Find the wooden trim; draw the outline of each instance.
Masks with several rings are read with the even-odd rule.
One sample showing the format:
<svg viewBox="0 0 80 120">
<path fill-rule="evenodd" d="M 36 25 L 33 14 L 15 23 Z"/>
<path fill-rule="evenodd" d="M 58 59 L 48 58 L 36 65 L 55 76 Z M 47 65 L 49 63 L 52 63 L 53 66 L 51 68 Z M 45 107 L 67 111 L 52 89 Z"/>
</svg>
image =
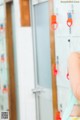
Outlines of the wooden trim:
<svg viewBox="0 0 80 120">
<path fill-rule="evenodd" d="M 30 9 L 29 0 L 20 0 L 20 14 L 21 22 L 21 26 L 25 26 L 23 27 L 27 26 L 30 26 Z"/>
<path fill-rule="evenodd" d="M 14 58 L 13 49 L 13 45 L 12 30 L 12 24 L 11 9 L 11 3 L 6 3 L 5 7 L 6 5 L 6 37 L 7 51 L 8 60 L 9 74 L 9 106 L 10 116 L 10 120 L 17 120 L 16 107 L 16 96 L 15 85 L 15 81 L 14 66 Z"/>
<path fill-rule="evenodd" d="M 50 42 L 51 56 L 51 64 L 52 78 L 52 92 L 53 98 L 52 96 L 53 102 L 53 114 L 54 118 L 52 119 L 56 120 L 55 116 L 56 118 L 56 113 L 58 110 L 58 105 L 57 100 L 58 102 L 57 97 L 57 89 L 56 80 L 56 76 L 53 75 L 53 64 L 54 66 L 56 62 L 55 61 L 56 57 L 55 52 L 55 35 L 54 30 L 51 30 L 51 16 L 54 12 L 53 11 L 54 7 L 53 9 L 53 2 L 52 1 L 54 0 L 49 0 L 49 9 L 50 23 Z"/>
</svg>

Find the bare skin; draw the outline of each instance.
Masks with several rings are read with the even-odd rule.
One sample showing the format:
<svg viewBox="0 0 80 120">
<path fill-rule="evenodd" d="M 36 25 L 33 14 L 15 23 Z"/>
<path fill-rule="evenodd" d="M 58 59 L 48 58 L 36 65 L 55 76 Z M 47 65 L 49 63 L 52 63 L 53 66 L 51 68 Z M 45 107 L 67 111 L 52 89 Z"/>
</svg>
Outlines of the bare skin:
<svg viewBox="0 0 80 120">
<path fill-rule="evenodd" d="M 78 52 L 75 52 L 71 53 L 68 59 L 68 68 L 69 76 L 71 87 L 76 98 L 80 101 L 80 53 Z"/>
<path fill-rule="evenodd" d="M 69 78 L 71 86 L 73 92 L 75 97 L 76 97 L 80 104 L 80 53 L 78 52 L 74 52 L 72 53 L 71 53 L 68 59 L 68 66 Z M 80 106 L 78 105 L 74 105 L 70 115 L 75 117 L 76 116 L 80 117 Z"/>
</svg>

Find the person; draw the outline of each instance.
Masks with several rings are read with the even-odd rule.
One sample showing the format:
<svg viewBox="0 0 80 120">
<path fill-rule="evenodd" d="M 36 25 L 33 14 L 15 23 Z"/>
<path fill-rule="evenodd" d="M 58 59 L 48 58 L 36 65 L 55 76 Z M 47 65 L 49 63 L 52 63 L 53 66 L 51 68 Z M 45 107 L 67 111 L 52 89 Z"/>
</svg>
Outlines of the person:
<svg viewBox="0 0 80 120">
<path fill-rule="evenodd" d="M 68 67 L 69 79 L 71 88 L 70 89 L 70 94 L 68 104 L 66 109 L 63 114 L 62 120 L 80 120 L 80 53 L 78 52 L 74 52 L 72 53 L 71 53 L 68 59 Z"/>
</svg>

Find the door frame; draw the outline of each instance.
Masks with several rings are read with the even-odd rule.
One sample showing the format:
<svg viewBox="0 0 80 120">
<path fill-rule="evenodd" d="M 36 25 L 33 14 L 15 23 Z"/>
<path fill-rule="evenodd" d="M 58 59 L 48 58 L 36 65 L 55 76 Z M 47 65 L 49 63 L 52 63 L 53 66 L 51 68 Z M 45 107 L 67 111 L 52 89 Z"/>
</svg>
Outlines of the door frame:
<svg viewBox="0 0 80 120">
<path fill-rule="evenodd" d="M 11 10 L 12 0 L 7 1 L 9 0 L 5 1 L 5 5 L 6 17 L 6 26 L 5 30 L 6 34 L 6 45 L 7 49 L 6 47 L 7 51 L 7 55 L 8 63 L 9 77 L 9 108 L 10 114 L 9 112 L 10 116 L 10 120 L 17 120 L 17 116 L 16 101 L 16 95 L 15 80 L 14 65 L 14 57 L 13 48 L 13 44 L 12 29 L 12 21 Z"/>
<path fill-rule="evenodd" d="M 52 97 L 53 111 L 53 119 L 55 120 L 56 112 L 58 111 L 58 107 L 57 94 L 57 89 L 56 80 L 56 76 L 53 75 L 53 66 L 55 63 L 56 56 L 55 53 L 55 37 L 54 30 L 53 32 L 50 28 L 49 32 L 50 30 L 50 48 L 51 62 L 51 66 L 52 80 Z M 33 39 L 33 50 L 34 58 L 34 62 L 35 66 L 34 64 L 35 78 L 35 83 L 34 81 L 35 87 L 37 83 L 37 79 L 38 77 L 36 72 L 37 68 L 36 62 L 38 65 L 37 61 L 36 57 L 37 58 L 36 50 L 37 52 L 35 45 L 36 47 L 36 42 L 35 41 L 36 37 L 35 32 L 36 34 L 35 25 L 35 20 L 34 9 L 34 5 L 37 5 L 39 3 L 48 2 L 49 6 L 49 19 L 51 25 L 51 18 L 52 12 L 50 10 L 51 10 L 50 5 L 50 1 L 48 0 L 37 0 L 34 4 L 33 1 L 35 0 L 32 0 L 32 3 L 30 3 L 31 7 L 31 8 L 32 22 L 31 20 L 32 28 L 33 32 L 32 33 L 33 37 L 32 35 Z M 36 67 L 36 71 L 35 69 Z M 36 102 L 38 102 L 37 100 Z"/>
<path fill-rule="evenodd" d="M 35 27 L 35 23 L 34 25 L 35 21 L 34 12 L 34 7 L 32 6 L 39 4 L 36 2 L 36 4 L 35 3 L 34 5 L 32 0 L 30 1 L 31 15 L 32 21 L 31 19 L 32 32 L 32 36 L 33 40 L 32 38 L 33 49 L 33 53 L 34 59 L 33 57 L 34 61 L 34 75 L 35 81 L 34 82 L 34 86 L 36 89 L 37 81 L 38 76 L 36 71 L 38 70 L 37 66 L 38 62 L 37 64 L 37 58 L 36 60 L 37 56 L 36 50 L 37 52 L 36 47 L 36 43 L 35 38 L 36 40 L 35 32 L 36 34 Z M 36 93 L 35 95 L 35 106 L 36 116 L 36 120 L 39 120 L 40 116 L 39 111 L 36 110 L 39 109 L 39 103 L 38 98 Z"/>
<path fill-rule="evenodd" d="M 56 120 L 56 112 L 58 112 L 58 102 L 57 89 L 56 77 L 53 73 L 54 67 L 55 64 L 56 66 L 56 57 L 55 44 L 55 31 L 51 29 L 51 17 L 54 13 L 54 4 L 53 0 L 48 0 L 49 8 L 49 20 L 50 24 L 49 22 L 50 26 L 49 24 L 50 28 L 50 47 L 51 51 L 50 49 L 51 53 L 51 65 L 52 79 L 52 96 L 53 104 L 53 108 L 54 120 Z M 52 1 L 52 5 L 51 3 Z M 55 99 L 54 100 L 54 98 L 55 98 Z"/>
</svg>

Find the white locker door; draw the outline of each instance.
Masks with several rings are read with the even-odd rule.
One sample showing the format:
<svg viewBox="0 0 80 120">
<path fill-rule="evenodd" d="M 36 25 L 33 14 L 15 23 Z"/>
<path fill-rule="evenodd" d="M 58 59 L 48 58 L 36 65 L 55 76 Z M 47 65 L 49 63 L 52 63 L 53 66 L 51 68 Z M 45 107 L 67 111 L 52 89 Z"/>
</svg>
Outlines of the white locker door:
<svg viewBox="0 0 80 120">
<path fill-rule="evenodd" d="M 68 87 L 69 87 L 69 82 L 66 77 L 67 71 L 67 62 L 68 56 L 70 52 L 70 41 L 69 37 L 58 37 L 54 39 L 56 39 L 55 42 L 56 47 L 55 45 L 56 49 L 56 63 L 58 71 L 57 78 L 57 86 Z"/>
<path fill-rule="evenodd" d="M 68 61 L 68 57 L 71 51 L 71 40 L 73 40 L 69 37 L 55 37 L 55 47 L 56 51 L 55 49 L 56 55 L 56 64 L 58 72 L 56 79 L 57 77 L 57 89 L 58 103 L 58 108 L 60 112 L 61 110 L 62 116 L 63 114 L 63 113 L 65 110 L 68 102 L 69 94 L 70 83 L 68 79 L 67 78 L 67 71 L 68 73 L 67 67 Z M 64 101 L 64 97 L 65 95 L 65 100 Z M 65 94 L 65 92 L 66 93 L 66 97 Z"/>
<path fill-rule="evenodd" d="M 80 37 L 72 37 L 71 40 L 71 49 L 70 47 L 71 51 L 72 52 L 80 52 Z"/>
<path fill-rule="evenodd" d="M 34 17 L 33 31 L 35 31 L 34 35 L 35 37 L 34 41 L 35 45 L 34 47 L 35 51 L 34 51 L 36 55 L 35 60 L 35 64 L 36 76 L 37 78 L 35 82 L 36 83 L 35 90 L 34 88 L 33 93 L 35 93 L 36 97 L 36 106 L 37 116 L 37 120 L 51 120 L 53 119 L 53 115 L 52 100 L 52 84 L 51 79 L 52 81 L 51 76 L 51 68 L 50 51 L 50 44 L 49 27 L 49 18 L 48 5 L 48 1 L 46 0 L 40 0 L 36 3 L 38 4 L 34 4 L 34 1 L 33 4 L 33 11 L 34 9 L 33 15 L 34 13 L 33 17 Z"/>
</svg>

